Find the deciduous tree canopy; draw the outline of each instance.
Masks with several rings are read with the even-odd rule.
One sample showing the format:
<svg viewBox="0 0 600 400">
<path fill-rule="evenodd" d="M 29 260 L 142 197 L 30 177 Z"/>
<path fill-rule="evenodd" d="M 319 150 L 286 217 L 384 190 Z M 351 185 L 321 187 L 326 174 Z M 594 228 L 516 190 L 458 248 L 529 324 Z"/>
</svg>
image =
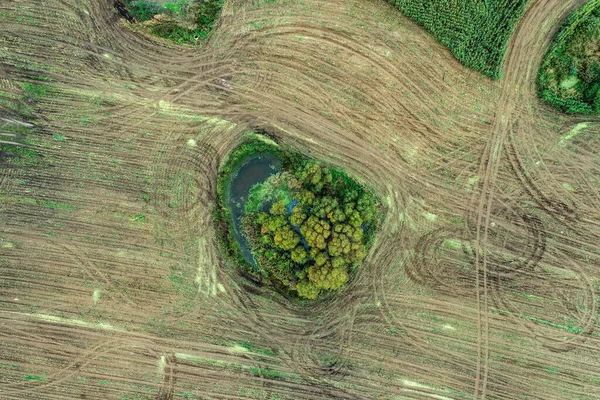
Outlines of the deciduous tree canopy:
<svg viewBox="0 0 600 400">
<path fill-rule="evenodd" d="M 325 291 L 339 289 L 346 283 L 350 270 L 360 265 L 367 254 L 367 236 L 371 237 L 377 224 L 375 219 L 377 203 L 373 195 L 341 171 L 330 169 L 315 160 L 302 161 L 294 171 L 285 171 L 272 176 L 264 183 L 255 186 L 251 191 L 249 200 L 245 207 L 244 228 L 257 262 L 270 279 L 284 285 L 293 290 L 302 298 L 313 299 Z"/>
</svg>

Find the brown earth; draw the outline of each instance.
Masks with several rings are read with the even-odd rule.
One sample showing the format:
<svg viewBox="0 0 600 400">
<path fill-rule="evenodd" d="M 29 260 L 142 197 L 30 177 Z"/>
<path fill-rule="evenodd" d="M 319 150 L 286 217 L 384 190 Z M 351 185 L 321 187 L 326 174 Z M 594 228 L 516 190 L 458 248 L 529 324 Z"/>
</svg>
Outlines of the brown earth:
<svg viewBox="0 0 600 400">
<path fill-rule="evenodd" d="M 215 36 L 202 48 L 182 48 L 138 34 L 119 18 L 108 1 L 53 0 L 44 2 L 4 1 L 0 3 L 0 97 L 12 97 L 12 103 L 0 102 L 0 127 L 23 121 L 34 123 L 29 136 L 41 155 L 35 166 L 0 163 L 0 398 L 9 399 L 597 399 L 600 392 L 600 340 L 598 312 L 600 249 L 598 134 L 599 119 L 563 116 L 537 101 L 534 84 L 538 65 L 560 21 L 583 1 L 533 0 L 510 43 L 502 80 L 491 81 L 462 66 L 432 36 L 382 1 L 228 1 Z M 223 259 L 217 244 L 213 216 L 218 166 L 246 131 L 258 129 L 315 157 L 337 164 L 373 187 L 384 201 L 384 223 L 375 247 L 343 292 L 326 302 L 303 307 L 245 279 Z M 32 81 L 32 75 L 50 78 L 51 94 L 30 99 L 17 83 Z M 25 106 L 32 115 L 18 114 Z"/>
</svg>

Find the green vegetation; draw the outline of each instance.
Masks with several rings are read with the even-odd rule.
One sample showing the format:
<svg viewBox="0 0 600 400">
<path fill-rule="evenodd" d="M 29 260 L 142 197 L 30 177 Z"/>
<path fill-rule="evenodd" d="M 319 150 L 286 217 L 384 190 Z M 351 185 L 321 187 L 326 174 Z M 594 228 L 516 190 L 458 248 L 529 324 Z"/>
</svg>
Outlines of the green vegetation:
<svg viewBox="0 0 600 400">
<path fill-rule="evenodd" d="M 150 32 L 155 35 L 172 41 L 178 44 L 193 44 L 206 38 L 212 30 L 219 16 L 224 0 L 207 0 L 200 2 L 192 2 L 188 0 L 176 0 L 172 2 L 160 5 L 148 0 L 130 0 L 125 3 L 131 15 L 135 17 L 138 22 L 145 22 L 149 21 L 147 25 Z M 151 21 L 158 14 L 163 15 L 160 20 Z"/>
<path fill-rule="evenodd" d="M 249 342 L 245 342 L 239 345 L 242 347 L 251 352 L 258 353 L 256 354 L 261 354 L 274 357 L 276 355 L 271 349 L 259 347 Z"/>
<path fill-rule="evenodd" d="M 160 14 L 162 11 L 160 5 L 147 1 L 129 0 L 125 1 L 125 5 L 132 16 L 139 22 L 144 22 L 152 19 L 156 15 Z"/>
<path fill-rule="evenodd" d="M 276 144 L 267 142 L 259 139 L 259 136 L 250 134 L 246 138 L 236 149 L 229 154 L 227 159 L 220 169 L 217 182 L 217 194 L 219 203 L 215 211 L 214 218 L 218 225 L 219 239 L 225 253 L 232 262 L 255 277 L 260 278 L 261 274 L 254 266 L 248 263 L 242 254 L 241 247 L 235 237 L 233 225 L 234 226 L 232 213 L 227 204 L 229 184 L 233 175 L 237 170 L 249 158 L 261 154 L 268 154 L 280 158 L 284 155 L 278 148 Z"/>
<path fill-rule="evenodd" d="M 47 96 L 49 91 L 53 90 L 49 85 L 27 82 L 21 82 L 20 85 L 24 92 L 28 95 L 34 100 L 38 100 L 43 97 Z"/>
<path fill-rule="evenodd" d="M 252 367 L 251 369 L 251 373 L 256 377 L 261 377 L 267 379 L 283 379 L 283 374 L 279 371 L 268 368 L 258 367 Z"/>
<path fill-rule="evenodd" d="M 538 74 L 538 89 L 540 97 L 545 101 L 568 113 L 593 114 L 600 114 L 600 0 L 591 0 L 568 17 L 563 24 L 546 54 Z"/>
<path fill-rule="evenodd" d="M 387 0 L 409 17 L 421 24 L 452 52 L 457 59 L 467 66 L 494 78 L 499 78 L 501 73 L 501 66 L 506 50 L 507 43 L 513 32 L 517 23 L 525 10 L 528 0 L 490 0 L 484 1 L 462 0 L 439 1 L 423 0 Z"/>
<path fill-rule="evenodd" d="M 234 258 L 251 273 L 261 277 L 278 287 L 307 299 L 313 299 L 321 294 L 341 288 L 348 279 L 349 272 L 361 264 L 373 239 L 379 223 L 377 216 L 378 202 L 372 194 L 342 171 L 326 166 L 319 162 L 292 151 L 283 151 L 263 141 L 252 140 L 243 144 L 232 154 L 220 172 L 219 191 L 222 219 L 231 224 L 231 211 L 227 209 L 225 198 L 227 185 L 236 169 L 254 155 L 267 153 L 279 157 L 283 170 L 274 174 L 266 181 L 253 186 L 244 207 L 243 230 L 259 268 L 248 265 L 240 254 L 240 249 L 231 232 L 227 234 L 229 253 L 237 254 Z"/>
<path fill-rule="evenodd" d="M 28 375 L 25 378 L 25 380 L 30 381 L 38 381 L 42 382 L 45 381 L 45 377 L 42 376 Z"/>
<path fill-rule="evenodd" d="M 40 158 L 40 157 L 36 150 L 29 146 L 6 144 L 0 144 L 0 163 L 5 162 L 17 165 L 28 166 L 32 166 L 37 164 Z"/>
</svg>

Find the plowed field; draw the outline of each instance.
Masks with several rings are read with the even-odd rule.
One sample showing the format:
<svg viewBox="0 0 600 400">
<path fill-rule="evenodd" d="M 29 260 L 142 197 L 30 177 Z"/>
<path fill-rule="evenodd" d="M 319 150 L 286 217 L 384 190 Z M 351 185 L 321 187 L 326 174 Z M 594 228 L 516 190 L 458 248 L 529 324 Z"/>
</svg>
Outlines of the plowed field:
<svg viewBox="0 0 600 400">
<path fill-rule="evenodd" d="M 535 82 L 538 66 L 561 20 L 583 0 L 532 0 L 510 43 L 502 80 L 492 81 L 458 63 L 430 34 L 386 3 L 378 0 L 228 1 L 214 35 L 201 47 L 185 48 L 137 33 L 115 11 L 110 0 L 1 0 L 0 5 L 0 99 L 0 132 L 19 127 L 39 156 L 30 165 L 0 158 L 0 399 L 597 399 L 600 394 L 600 331 L 598 295 L 600 288 L 600 207 L 599 118 L 561 115 L 536 99 Z M 222 257 L 213 220 L 218 167 L 247 131 L 261 131 L 314 157 L 338 165 L 373 188 L 384 202 L 384 222 L 374 247 L 345 289 L 331 300 L 303 307 L 245 278 Z M 35 93 L 26 83 L 50 87 Z M 21 136 L 2 135 L 0 141 L 20 140 Z"/>
</svg>

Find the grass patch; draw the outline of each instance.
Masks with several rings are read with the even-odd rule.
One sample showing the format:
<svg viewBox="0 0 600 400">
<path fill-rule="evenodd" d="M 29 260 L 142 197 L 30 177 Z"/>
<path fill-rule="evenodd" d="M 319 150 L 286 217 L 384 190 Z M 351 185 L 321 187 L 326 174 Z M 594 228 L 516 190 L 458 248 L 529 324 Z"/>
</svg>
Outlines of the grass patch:
<svg viewBox="0 0 600 400">
<path fill-rule="evenodd" d="M 533 322 L 565 331 L 574 334 L 580 334 L 584 332 L 582 328 L 573 324 L 574 320 L 564 325 L 536 317 L 525 314 L 520 313 L 516 313 L 492 308 L 492 312 L 502 315 L 511 315 L 520 318 L 526 319 Z"/>
<path fill-rule="evenodd" d="M 421 0 L 386 0 L 398 8 L 406 15 L 422 25 L 434 35 L 438 41 L 447 46 L 454 56 L 465 65 L 492 78 L 501 78 L 501 67 L 506 51 L 507 44 L 520 18 L 524 12 L 529 0 L 492 0 L 484 1 L 462 0 L 441 1 Z"/>
<path fill-rule="evenodd" d="M 38 99 L 47 96 L 51 88 L 49 85 L 28 82 L 24 82 L 19 84 L 24 92 L 33 98 Z"/>
<path fill-rule="evenodd" d="M 273 357 L 277 355 L 271 350 L 271 349 L 259 347 L 254 345 L 254 344 L 247 342 L 245 342 L 240 344 L 240 346 L 251 352 L 268 356 L 272 356 Z"/>
<path fill-rule="evenodd" d="M 28 375 L 25 378 L 25 380 L 30 381 L 37 381 L 41 382 L 45 381 L 45 377 L 42 376 Z"/>
<path fill-rule="evenodd" d="M 141 214 L 131 217 L 131 221 L 134 222 L 145 222 L 147 220 L 145 215 Z"/>
<path fill-rule="evenodd" d="M 261 377 L 267 379 L 282 379 L 284 378 L 283 374 L 279 371 L 268 368 L 258 367 L 254 367 L 249 371 L 256 377 Z"/>
<path fill-rule="evenodd" d="M 8 197 L 0 197 L 4 201 L 13 201 L 21 204 L 25 204 L 35 206 L 39 206 L 56 210 L 74 210 L 73 206 L 69 204 L 52 201 L 36 198 L 21 197 L 17 196 L 12 197 L 6 196 Z"/>
<path fill-rule="evenodd" d="M 568 17 L 563 23 L 544 58 L 538 73 L 538 92 L 541 99 L 566 113 L 583 114 L 600 114 L 600 0 L 591 0 Z"/>
<path fill-rule="evenodd" d="M 0 163 L 5 162 L 16 165 L 25 166 L 32 166 L 37 164 L 41 158 L 37 151 L 31 147 L 27 146 L 14 145 L 8 144 L 0 144 Z"/>
</svg>

